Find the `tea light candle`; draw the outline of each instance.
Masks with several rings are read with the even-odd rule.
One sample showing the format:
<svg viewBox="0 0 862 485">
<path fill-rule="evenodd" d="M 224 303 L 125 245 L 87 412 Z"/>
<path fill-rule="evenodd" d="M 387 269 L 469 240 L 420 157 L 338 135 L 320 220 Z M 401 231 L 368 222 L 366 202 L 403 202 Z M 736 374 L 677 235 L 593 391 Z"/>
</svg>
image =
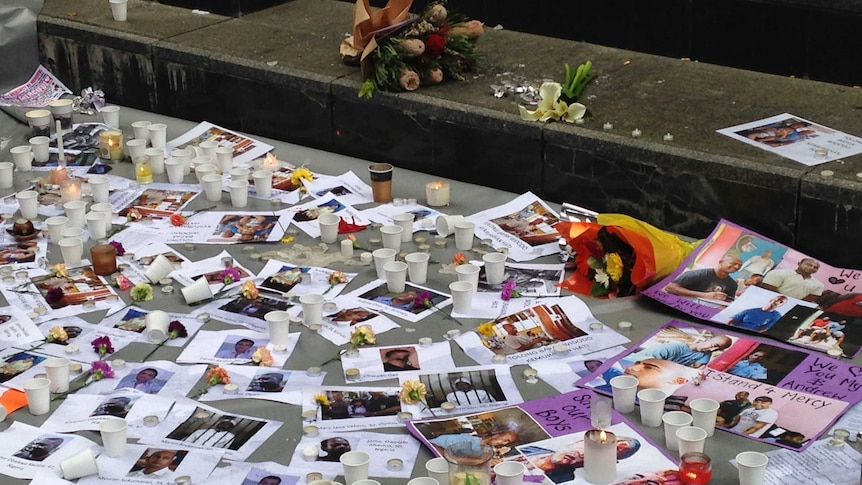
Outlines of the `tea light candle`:
<svg viewBox="0 0 862 485">
<path fill-rule="evenodd" d="M 346 258 L 352 258 L 354 255 L 354 248 L 353 243 L 350 239 L 346 239 L 341 241 L 340 246 L 341 255 Z"/>
<path fill-rule="evenodd" d="M 426 197 L 428 205 L 432 207 L 448 206 L 450 203 L 450 186 L 449 182 L 441 180 L 426 183 Z"/>
<path fill-rule="evenodd" d="M 607 123 L 604 123 L 603 128 L 605 131 L 609 131 L 613 129 L 613 124 L 609 122 L 605 122 Z"/>
<path fill-rule="evenodd" d="M 65 353 L 69 355 L 73 355 L 78 353 L 79 349 L 76 345 L 72 344 L 68 344 L 65 348 Z"/>
<path fill-rule="evenodd" d="M 233 383 L 225 384 L 223 390 L 224 394 L 233 395 L 237 393 L 238 391 L 238 385 Z"/>
<path fill-rule="evenodd" d="M 149 427 L 154 427 L 158 425 L 160 421 L 159 417 L 154 415 L 150 415 L 143 418 L 143 422 L 144 426 Z"/>
<path fill-rule="evenodd" d="M 14 276 L 3 276 L 2 278 L 2 282 L 7 285 L 11 285 L 15 284 L 16 281 Z"/>
<path fill-rule="evenodd" d="M 345 371 L 345 377 L 347 381 L 351 381 L 354 382 L 360 379 L 360 370 L 356 368 L 350 368 L 346 370 Z"/>
<path fill-rule="evenodd" d="M 112 362 L 112 366 L 114 370 L 120 370 L 125 368 L 126 366 L 126 361 L 122 359 L 114 359 Z"/>
<path fill-rule="evenodd" d="M 380 245 L 382 241 L 381 238 L 373 237 L 371 238 L 369 238 L 369 244 L 375 246 L 376 246 Z"/>
<path fill-rule="evenodd" d="M 579 118 L 575 120 L 575 124 L 582 125 L 586 122 L 585 121 L 583 118 Z"/>
<path fill-rule="evenodd" d="M 99 133 L 99 139 L 100 158 L 108 160 L 121 160 L 123 157 L 123 132 L 116 130 L 106 130 Z"/>
<path fill-rule="evenodd" d="M 313 333 L 318 333 L 322 327 L 322 325 L 318 323 L 312 323 L 314 324 L 310 324 L 306 327 Z"/>
<path fill-rule="evenodd" d="M 632 323 L 628 321 L 622 321 L 618 323 L 618 328 L 623 331 L 630 331 L 632 328 Z"/>
<path fill-rule="evenodd" d="M 431 248 L 432 247 L 428 244 L 419 244 L 418 247 L 419 251 L 424 252 L 429 252 Z"/>
<path fill-rule="evenodd" d="M 823 159 L 827 158 L 828 154 L 828 150 L 826 149 L 815 149 L 814 153 L 816 158 Z"/>
<path fill-rule="evenodd" d="M 73 180 L 67 180 L 62 182 L 60 189 L 61 198 L 62 202 L 76 201 L 81 199 L 82 195 L 81 187 L 80 182 Z"/>
<path fill-rule="evenodd" d="M 317 480 L 321 480 L 323 479 L 323 475 L 321 473 L 317 472 L 311 472 L 306 475 L 306 482 L 310 484 L 311 483 Z"/>
<path fill-rule="evenodd" d="M 553 353 L 556 355 L 564 355 L 568 353 L 569 351 L 568 347 L 564 344 L 560 343 L 553 346 Z"/>
<path fill-rule="evenodd" d="M 405 201 L 406 202 L 404 198 L 393 198 L 392 203 L 393 206 L 399 207 L 405 205 Z"/>
<path fill-rule="evenodd" d="M 288 351 L 287 350 L 286 346 L 282 344 L 277 344 L 273 346 L 273 353 L 278 354 L 284 354 Z"/>
<path fill-rule="evenodd" d="M 413 198 L 407 198 L 406 200 L 406 204 L 411 205 L 417 205 L 417 199 Z"/>
<path fill-rule="evenodd" d="M 821 176 L 825 178 L 829 178 L 834 176 L 834 171 L 830 170 L 822 170 L 820 173 Z"/>
<path fill-rule="evenodd" d="M 137 183 L 144 185 L 153 183 L 153 175 L 151 167 L 148 161 L 143 160 L 135 164 L 135 169 L 136 179 Z"/>
<path fill-rule="evenodd" d="M 835 348 L 831 348 L 827 350 L 827 355 L 828 355 L 832 358 L 836 359 L 840 358 L 843 354 L 842 350 L 840 349 Z"/>
<path fill-rule="evenodd" d="M 41 315 L 47 313 L 48 309 L 47 307 L 41 304 L 34 309 L 36 314 L 39 315 Z"/>
<path fill-rule="evenodd" d="M 444 237 L 440 236 L 436 236 L 434 244 L 439 248 L 446 248 L 447 246 L 447 241 Z"/>
<path fill-rule="evenodd" d="M 195 251 L 196 247 L 194 243 L 185 243 L 183 246 L 183 248 L 187 251 Z"/>
<path fill-rule="evenodd" d="M 311 410 L 306 410 L 301 413 L 302 417 L 304 421 L 315 421 L 317 418 L 317 412 L 316 408 Z"/>
<path fill-rule="evenodd" d="M 419 245 L 425 244 L 427 242 L 427 238 L 423 236 L 418 236 L 414 238 L 414 243 L 415 243 Z"/>
<path fill-rule="evenodd" d="M 832 437 L 829 441 L 828 444 L 833 447 L 839 447 L 843 446 L 850 437 L 850 433 L 847 429 L 837 428 L 833 430 Z"/>
<path fill-rule="evenodd" d="M 636 128 L 632 131 L 631 136 L 636 139 L 640 137 L 642 134 L 641 130 L 640 130 Z"/>
<path fill-rule="evenodd" d="M 322 368 L 316 366 L 312 366 L 307 369 L 306 374 L 307 376 L 314 377 L 320 376 L 322 373 Z"/>
<path fill-rule="evenodd" d="M 273 172 L 278 171 L 279 167 L 279 162 L 277 158 L 270 153 L 266 155 L 266 157 L 262 159 L 261 168 L 263 170 L 267 170 Z"/>
<path fill-rule="evenodd" d="M 604 327 L 603 323 L 598 322 L 594 322 L 589 325 L 590 330 L 597 331 L 602 331 Z"/>
<path fill-rule="evenodd" d="M 184 475 L 179 477 L 175 478 L 175 485 L 192 485 L 192 481 L 191 477 L 187 475 Z"/>
<path fill-rule="evenodd" d="M 495 354 L 492 359 L 492 361 L 496 364 L 504 364 L 508 361 L 508 357 L 504 354 Z"/>
<path fill-rule="evenodd" d="M 20 271 L 15 274 L 17 280 L 22 281 L 24 281 L 28 279 L 28 272 L 26 271 Z"/>
<path fill-rule="evenodd" d="M 431 346 L 433 342 L 432 338 L 428 337 L 423 337 L 418 339 L 418 344 L 419 342 L 420 347 L 426 348 Z"/>
<path fill-rule="evenodd" d="M 387 460 L 387 469 L 391 471 L 400 471 L 403 467 L 403 461 L 400 459 L 394 458 Z"/>
<path fill-rule="evenodd" d="M 330 301 L 326 301 L 323 305 L 323 310 L 326 312 L 334 312 L 338 310 L 338 305 L 334 302 Z"/>
<path fill-rule="evenodd" d="M 316 437 L 319 433 L 319 429 L 317 426 L 311 425 L 307 425 L 302 428 L 303 434 L 304 436 L 309 437 Z"/>
<path fill-rule="evenodd" d="M 164 285 L 166 286 L 162 286 L 160 290 L 163 294 L 170 294 L 174 291 L 174 287 L 171 285 Z"/>
<path fill-rule="evenodd" d="M 446 401 L 448 402 L 443 402 L 440 407 L 444 412 L 450 412 L 454 411 L 456 407 L 457 407 L 455 403 L 450 402 Z"/>
<path fill-rule="evenodd" d="M 364 264 L 369 264 L 373 261 L 373 257 L 372 253 L 368 252 L 364 252 L 360 254 L 360 262 Z"/>
<path fill-rule="evenodd" d="M 528 368 L 523 371 L 523 375 L 527 383 L 534 384 L 538 382 L 538 371 L 532 368 Z"/>
<path fill-rule="evenodd" d="M 674 140 L 674 136 L 670 133 L 668 133 L 663 136 L 663 141 L 672 141 Z"/>
<path fill-rule="evenodd" d="M 456 329 L 451 329 L 446 332 L 445 337 L 448 340 L 450 340 L 460 336 L 460 330 Z"/>
<path fill-rule="evenodd" d="M 110 303 L 115 303 L 119 301 L 119 299 L 118 295 L 114 294 L 112 294 L 105 297 L 105 302 Z"/>
<path fill-rule="evenodd" d="M 67 169 L 63 166 L 62 166 L 50 171 L 50 175 L 49 177 L 51 185 L 60 185 L 63 181 L 68 180 L 68 173 Z"/>
<path fill-rule="evenodd" d="M 211 316 L 209 313 L 204 312 L 197 315 L 196 319 L 201 322 L 206 322 L 210 320 Z"/>
<path fill-rule="evenodd" d="M 409 412 L 403 411 L 398 413 L 397 414 L 397 418 L 399 423 L 403 423 L 408 421 L 412 419 L 413 418 L 413 414 Z"/>
<path fill-rule="evenodd" d="M 595 484 L 608 484 L 616 481 L 617 454 L 616 434 L 603 430 L 594 430 L 587 431 L 584 441 L 584 468 L 586 481 Z"/>
<path fill-rule="evenodd" d="M 305 447 L 302 452 L 304 460 L 309 462 L 316 461 L 319 455 L 319 450 L 317 445 L 310 445 Z"/>
<path fill-rule="evenodd" d="M 81 364 L 77 363 L 73 363 L 71 364 L 70 365 L 70 372 L 74 374 L 79 374 L 83 372 L 83 368 Z"/>
</svg>

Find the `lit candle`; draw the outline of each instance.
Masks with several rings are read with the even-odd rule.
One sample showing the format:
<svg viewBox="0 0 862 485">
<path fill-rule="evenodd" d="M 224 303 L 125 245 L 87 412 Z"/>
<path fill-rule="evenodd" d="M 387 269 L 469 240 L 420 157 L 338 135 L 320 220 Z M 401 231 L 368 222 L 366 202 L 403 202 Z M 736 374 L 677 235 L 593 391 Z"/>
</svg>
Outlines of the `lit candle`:
<svg viewBox="0 0 862 485">
<path fill-rule="evenodd" d="M 276 157 L 269 153 L 268 153 L 262 162 L 261 167 L 262 170 L 268 170 L 274 172 L 278 170 L 279 166 L 279 162 Z"/>
<path fill-rule="evenodd" d="M 145 158 L 141 162 L 137 163 L 135 168 L 136 176 L 136 181 L 140 184 L 149 184 L 153 183 L 153 176 L 151 167 L 149 163 Z"/>
<path fill-rule="evenodd" d="M 116 130 L 107 130 L 100 132 L 99 137 L 100 158 L 107 160 L 121 160 L 123 157 L 123 132 Z"/>
<path fill-rule="evenodd" d="M 663 136 L 663 140 L 666 141 L 672 141 L 674 140 L 674 136 L 670 133 L 668 133 Z"/>
<path fill-rule="evenodd" d="M 319 451 L 317 445 L 309 445 L 303 449 L 303 457 L 305 461 L 315 461 L 318 459 Z"/>
<path fill-rule="evenodd" d="M 65 158 L 63 140 L 62 129 L 60 120 L 57 120 L 56 123 L 57 142 L 58 150 L 58 163 L 59 167 L 65 167 Z"/>
<path fill-rule="evenodd" d="M 426 196 L 428 205 L 432 207 L 447 206 L 450 204 L 450 185 L 447 181 L 438 180 L 426 184 Z"/>
<path fill-rule="evenodd" d="M 691 452 L 683 455 L 681 461 L 679 468 L 681 482 L 686 485 L 707 485 L 710 481 L 712 477 L 711 459 L 707 455 L 697 452 Z"/>
<path fill-rule="evenodd" d="M 584 462 L 585 478 L 587 482 L 598 484 L 609 484 L 615 481 L 616 477 L 617 453 L 616 437 L 613 433 L 603 430 L 594 430 L 586 431 L 584 438 Z"/>
<path fill-rule="evenodd" d="M 609 122 L 607 122 L 603 125 L 603 129 L 606 131 L 609 131 L 613 129 L 613 124 Z"/>
<path fill-rule="evenodd" d="M 65 180 L 61 185 L 60 189 L 61 195 L 61 199 L 63 202 L 76 201 L 81 199 L 82 195 L 81 190 L 81 186 L 79 182 L 74 180 Z"/>
<path fill-rule="evenodd" d="M 641 130 L 640 130 L 636 128 L 636 129 L 633 130 L 631 134 L 633 138 L 639 138 L 642 134 Z"/>
<path fill-rule="evenodd" d="M 62 166 L 50 171 L 50 175 L 49 177 L 51 185 L 59 185 L 64 181 L 68 179 L 68 174 L 67 169 L 63 166 Z"/>
</svg>

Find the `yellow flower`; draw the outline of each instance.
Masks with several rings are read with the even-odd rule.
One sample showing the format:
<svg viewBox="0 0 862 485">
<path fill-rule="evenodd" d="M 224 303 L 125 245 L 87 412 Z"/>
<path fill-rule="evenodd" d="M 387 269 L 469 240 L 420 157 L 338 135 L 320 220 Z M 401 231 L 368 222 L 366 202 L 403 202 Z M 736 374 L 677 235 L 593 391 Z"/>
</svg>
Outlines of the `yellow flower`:
<svg viewBox="0 0 862 485">
<path fill-rule="evenodd" d="M 52 276 L 57 277 L 68 277 L 68 272 L 64 264 L 58 263 L 52 267 L 51 272 Z"/>
<path fill-rule="evenodd" d="M 366 325 L 363 325 L 356 328 L 351 334 L 350 343 L 355 346 L 359 346 L 369 344 L 376 344 L 376 336 L 373 331 L 371 327 Z"/>
<path fill-rule="evenodd" d="M 552 120 L 563 120 L 572 123 L 578 119 L 583 118 L 586 113 L 586 107 L 580 103 L 574 103 L 568 106 L 564 101 L 560 101 L 560 97 L 562 92 L 562 87 L 559 83 L 551 82 L 547 82 L 542 84 L 539 90 L 540 100 L 535 111 L 529 111 L 524 107 L 519 105 L 521 119 L 527 121 L 537 121 L 546 122 Z"/>
<path fill-rule="evenodd" d="M 246 280 L 242 285 L 240 292 L 241 296 L 248 299 L 256 299 L 259 295 L 259 291 L 255 284 L 253 280 Z"/>
<path fill-rule="evenodd" d="M 59 326 L 53 326 L 49 331 L 47 339 L 50 342 L 66 342 L 68 339 L 68 335 L 64 328 Z"/>
<path fill-rule="evenodd" d="M 294 236 L 288 235 L 287 235 L 283 237 L 280 242 L 284 244 L 286 244 L 290 243 L 294 241 Z"/>
<path fill-rule="evenodd" d="M 328 406 L 330 405 L 330 401 L 326 395 L 324 394 L 315 394 L 313 397 L 314 402 L 319 406 Z"/>
<path fill-rule="evenodd" d="M 400 395 L 401 400 L 406 404 L 410 405 L 424 402 L 427 392 L 426 387 L 423 383 L 417 380 L 407 380 L 403 383 Z"/>
<path fill-rule="evenodd" d="M 130 291 L 130 295 L 135 302 L 148 301 L 153 300 L 153 291 L 152 286 L 147 283 L 142 282 L 135 285 Z"/>
<path fill-rule="evenodd" d="M 620 257 L 617 253 L 608 253 L 606 261 L 606 269 L 608 274 L 612 281 L 618 282 L 622 276 L 623 272 L 623 265 L 622 261 Z"/>
<path fill-rule="evenodd" d="M 272 366 L 273 362 L 273 357 L 271 353 L 267 348 L 263 347 L 258 347 L 252 355 L 252 361 L 256 364 L 260 366 Z"/>
<path fill-rule="evenodd" d="M 476 330 L 478 334 L 484 337 L 493 337 L 495 333 L 494 328 L 495 326 L 493 322 L 486 322 L 478 326 Z"/>
<path fill-rule="evenodd" d="M 298 187 L 303 186 L 302 181 L 305 180 L 313 180 L 314 177 L 312 172 L 308 169 L 304 167 L 299 167 L 292 172 L 290 179 L 292 185 Z"/>
</svg>

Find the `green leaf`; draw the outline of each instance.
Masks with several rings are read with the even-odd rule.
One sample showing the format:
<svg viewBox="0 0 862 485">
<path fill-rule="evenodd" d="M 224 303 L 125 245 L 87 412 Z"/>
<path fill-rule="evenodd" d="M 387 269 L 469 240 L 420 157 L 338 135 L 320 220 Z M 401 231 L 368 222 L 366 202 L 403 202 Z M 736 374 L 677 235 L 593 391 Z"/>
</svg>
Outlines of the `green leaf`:
<svg viewBox="0 0 862 485">
<path fill-rule="evenodd" d="M 588 266 L 593 269 L 596 270 L 600 269 L 604 270 L 604 261 L 600 259 L 590 256 L 587 261 Z"/>
<path fill-rule="evenodd" d="M 609 288 L 605 288 L 601 283 L 595 282 L 594 283 L 591 289 L 591 296 L 598 297 L 607 295 L 609 292 Z"/>
</svg>

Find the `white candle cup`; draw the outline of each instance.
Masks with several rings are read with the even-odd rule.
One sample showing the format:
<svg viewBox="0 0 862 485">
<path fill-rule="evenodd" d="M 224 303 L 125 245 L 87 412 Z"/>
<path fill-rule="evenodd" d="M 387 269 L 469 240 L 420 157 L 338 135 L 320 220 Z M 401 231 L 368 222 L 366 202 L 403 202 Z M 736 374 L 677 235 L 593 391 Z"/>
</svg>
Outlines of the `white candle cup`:
<svg viewBox="0 0 862 485">
<path fill-rule="evenodd" d="M 112 13 L 112 16 L 115 21 L 127 21 L 127 8 L 128 0 L 110 0 L 110 4 Z"/>
<path fill-rule="evenodd" d="M 526 471 L 525 465 L 516 461 L 502 461 L 494 466 L 493 470 L 496 476 L 496 485 L 523 485 L 523 478 Z"/>
<path fill-rule="evenodd" d="M 449 463 L 444 457 L 438 457 L 428 460 L 425 464 L 425 468 L 427 476 L 435 479 L 442 485 L 449 485 Z"/>
<path fill-rule="evenodd" d="M 150 138 L 150 134 L 148 128 L 151 123 L 152 122 L 143 120 L 131 123 L 134 135 L 134 139 L 141 139 L 148 142 Z"/>
<path fill-rule="evenodd" d="M 383 267 L 387 284 L 387 288 L 390 293 L 401 293 L 405 291 L 408 266 L 407 263 L 399 261 L 393 261 L 385 264 Z"/>
<path fill-rule="evenodd" d="M 120 123 L 120 106 L 110 105 L 102 108 L 100 112 L 101 113 L 104 124 L 114 129 L 119 129 Z"/>
<path fill-rule="evenodd" d="M 343 467 L 344 476 L 346 484 L 352 484 L 359 480 L 367 479 L 368 477 L 371 456 L 367 453 L 362 451 L 349 451 L 340 456 L 339 460 Z"/>
<path fill-rule="evenodd" d="M 93 203 L 109 203 L 109 178 L 103 175 L 94 175 L 88 179 L 92 195 Z"/>
<path fill-rule="evenodd" d="M 425 188 L 426 190 L 426 199 L 429 206 L 434 207 L 447 206 L 450 202 L 450 184 L 445 181 L 434 181 L 426 184 Z"/>
<path fill-rule="evenodd" d="M 50 154 L 49 149 L 50 138 L 46 136 L 33 136 L 29 141 L 35 162 L 40 163 L 48 162 Z"/>
<path fill-rule="evenodd" d="M 165 160 L 164 164 L 169 183 L 174 184 L 182 184 L 184 177 L 184 162 L 182 158 L 172 157 Z"/>
<path fill-rule="evenodd" d="M 598 429 L 605 429 L 610 427 L 612 422 L 612 404 L 610 399 L 602 396 L 598 396 L 591 401 L 590 410 L 590 418 L 592 426 Z"/>
<path fill-rule="evenodd" d="M 692 452 L 702 453 L 707 435 L 706 431 L 701 428 L 693 426 L 685 426 L 676 430 L 676 435 L 678 443 L 678 448 L 679 456 Z"/>
<path fill-rule="evenodd" d="M 217 202 L 221 200 L 222 196 L 222 176 L 215 173 L 209 173 L 201 177 L 201 185 L 205 193 L 206 200 L 212 202 Z"/>
<path fill-rule="evenodd" d="M 341 219 L 339 215 L 333 214 L 324 214 L 319 216 L 317 220 L 319 226 L 321 241 L 328 244 L 335 243 L 338 238 L 338 227 Z"/>
<path fill-rule="evenodd" d="M 475 229 L 475 223 L 466 220 L 455 223 L 454 229 L 455 235 L 455 243 L 456 249 L 463 251 L 472 249 Z"/>
<path fill-rule="evenodd" d="M 210 157 L 214 161 L 216 157 L 215 151 L 219 146 L 217 142 L 212 140 L 205 140 L 207 141 L 200 142 L 196 148 L 200 156 Z"/>
<path fill-rule="evenodd" d="M 107 236 L 106 222 L 104 213 L 91 211 L 86 216 L 87 226 L 91 240 L 96 240 L 105 239 Z"/>
<path fill-rule="evenodd" d="M 439 236 L 445 237 L 454 232 L 454 225 L 458 222 L 466 221 L 463 215 L 441 215 L 436 218 L 436 230 Z"/>
<path fill-rule="evenodd" d="M 418 252 L 408 254 L 404 259 L 408 266 L 408 278 L 412 283 L 423 284 L 427 281 L 427 275 L 430 256 L 428 253 Z"/>
<path fill-rule="evenodd" d="M 166 133 L 167 125 L 163 123 L 152 123 L 147 126 L 149 134 L 149 138 L 152 148 L 162 150 L 162 155 L 164 155 L 164 150 L 166 143 Z"/>
<path fill-rule="evenodd" d="M 230 190 L 230 195 L 232 207 L 237 208 L 243 208 L 247 206 L 248 200 L 248 192 L 249 182 L 246 180 L 231 180 L 228 185 Z"/>
<path fill-rule="evenodd" d="M 174 265 L 164 255 L 159 254 L 151 263 L 145 272 L 145 276 L 151 283 L 155 284 L 169 276 L 169 275 L 174 269 Z"/>
<path fill-rule="evenodd" d="M 69 221 L 68 217 L 64 216 L 54 216 L 45 220 L 45 224 L 47 227 L 50 240 L 55 243 L 62 239 L 61 233 L 63 229 L 66 229 Z"/>
<path fill-rule="evenodd" d="M 383 247 L 392 249 L 397 252 L 401 250 L 401 235 L 404 230 L 401 226 L 393 225 L 383 225 L 380 229 Z"/>
<path fill-rule="evenodd" d="M 145 157 L 145 153 L 147 146 L 147 140 L 141 139 L 137 139 L 128 140 L 125 145 L 127 152 L 133 163 Z"/>
<path fill-rule="evenodd" d="M 38 217 L 38 192 L 31 190 L 27 190 L 16 193 L 16 199 L 18 203 L 21 217 L 31 220 Z"/>
<path fill-rule="evenodd" d="M 662 424 L 662 416 L 664 412 L 664 407 L 667 395 L 665 391 L 658 389 L 643 389 L 636 394 L 639 402 L 640 412 L 642 425 L 648 427 L 660 427 Z"/>
<path fill-rule="evenodd" d="M 614 409 L 621 413 L 627 414 L 633 412 L 635 408 L 635 404 L 637 389 L 639 382 L 636 377 L 625 375 L 621 375 L 611 379 L 610 384 L 612 388 L 613 401 Z"/>
<path fill-rule="evenodd" d="M 323 295 L 317 294 L 307 294 L 300 296 L 299 300 L 302 308 L 303 317 L 303 324 L 307 326 L 313 325 L 322 324 L 322 316 L 324 299 Z"/>
<path fill-rule="evenodd" d="M 103 420 L 99 425 L 99 429 L 104 449 L 104 454 L 109 457 L 119 457 L 125 455 L 127 444 L 127 429 L 128 425 L 126 419 L 116 418 Z"/>
<path fill-rule="evenodd" d="M 67 480 L 72 480 L 91 475 L 98 474 L 99 472 L 95 457 L 91 449 L 88 447 L 60 462 L 60 467 L 63 477 Z"/>
<path fill-rule="evenodd" d="M 341 241 L 340 246 L 340 251 L 342 256 L 346 258 L 354 258 L 354 250 L 353 241 L 349 240 L 350 239 L 346 239 Z"/>
<path fill-rule="evenodd" d="M 84 230 L 81 228 L 67 227 L 59 232 L 61 237 L 57 240 L 68 238 L 79 238 L 83 239 L 84 235 Z"/>
<path fill-rule="evenodd" d="M 602 430 L 588 430 L 584 436 L 584 477 L 587 482 L 600 485 L 609 484 L 616 481 L 617 455 L 616 434 Z"/>
<path fill-rule="evenodd" d="M 9 149 L 12 156 L 13 162 L 17 170 L 21 172 L 28 172 L 32 170 L 32 165 L 33 155 L 31 145 L 19 145 Z"/>
<path fill-rule="evenodd" d="M 54 119 L 60 122 L 61 129 L 63 133 L 70 131 L 72 128 L 72 122 L 73 100 L 69 98 L 61 98 L 63 99 L 54 100 L 48 103 L 48 106 Z"/>
<path fill-rule="evenodd" d="M 692 400 L 689 404 L 693 421 L 693 426 L 703 429 L 710 437 L 714 435 L 715 429 L 715 422 L 720 404 L 715 400 L 707 398 L 700 398 Z"/>
<path fill-rule="evenodd" d="M 217 174 L 217 168 L 215 164 L 211 163 L 204 163 L 195 166 L 195 175 L 198 183 L 202 184 L 202 178 L 209 174 Z"/>
<path fill-rule="evenodd" d="M 469 313 L 472 308 L 472 301 L 476 288 L 471 282 L 463 281 L 457 281 L 449 284 L 449 289 L 452 296 L 453 304 L 453 312 L 461 314 Z"/>
<path fill-rule="evenodd" d="M 750 451 L 739 453 L 736 458 L 740 485 L 764 485 L 765 471 L 768 462 L 768 456 L 762 453 Z"/>
<path fill-rule="evenodd" d="M 268 312 L 264 315 L 264 319 L 267 323 L 268 321 L 270 342 L 274 345 L 288 345 L 289 335 L 289 327 L 291 316 L 288 312 L 277 310 Z"/>
<path fill-rule="evenodd" d="M 209 283 L 205 277 L 200 277 L 190 285 L 184 287 L 181 291 L 187 304 L 195 303 L 207 299 L 212 298 L 213 296 Z"/>
<path fill-rule="evenodd" d="M 262 198 L 267 198 L 271 197 L 272 191 L 272 185 L 273 173 L 268 170 L 257 170 L 252 173 L 252 177 L 254 181 L 255 191 L 258 196 Z"/>
<path fill-rule="evenodd" d="M 414 213 L 403 213 L 392 216 L 392 219 L 394 224 L 403 228 L 403 232 L 401 234 L 401 242 L 411 242 L 413 235 L 413 231 Z"/>
<path fill-rule="evenodd" d="M 436 479 L 428 477 L 419 477 L 411 479 L 407 482 L 407 485 L 439 485 L 439 483 Z M 354 482 L 354 485 L 357 483 L 368 480 L 361 480 L 363 481 Z M 501 482 L 496 482 L 499 483 Z"/>
<path fill-rule="evenodd" d="M 661 417 L 664 424 L 665 441 L 667 449 L 671 451 L 677 451 L 679 448 L 679 444 L 676 433 L 677 430 L 684 427 L 690 426 L 692 422 L 692 417 L 690 414 L 680 411 L 671 411 L 666 413 Z"/>
<path fill-rule="evenodd" d="M 27 398 L 28 409 L 31 414 L 37 416 L 47 414 L 50 409 L 50 389 L 49 391 L 50 381 L 46 378 L 35 378 L 24 382 L 22 385 Z"/>
<path fill-rule="evenodd" d="M 0 189 L 8 189 L 14 187 L 14 164 L 11 162 L 0 162 Z"/>
<path fill-rule="evenodd" d="M 170 158 L 176 158 L 180 160 L 183 168 L 183 175 L 189 175 L 191 167 L 191 161 L 194 156 L 194 152 L 189 149 L 173 149 L 169 154 Z"/>
<path fill-rule="evenodd" d="M 77 228 L 84 228 L 85 224 L 86 202 L 78 200 L 79 201 L 70 201 L 63 204 L 64 211 L 69 220 L 67 226 Z"/>
<path fill-rule="evenodd" d="M 385 279 L 386 277 L 383 267 L 386 263 L 394 261 L 397 253 L 394 249 L 388 248 L 381 248 L 371 252 L 372 255 L 378 279 Z"/>
<path fill-rule="evenodd" d="M 232 147 L 224 146 L 219 146 L 215 151 L 217 165 L 220 171 L 224 174 L 230 173 L 233 167 L 233 157 L 234 151 Z"/>
<path fill-rule="evenodd" d="M 153 310 L 145 315 L 145 326 L 146 334 L 150 342 L 155 343 L 160 343 L 164 341 L 168 338 L 168 331 L 170 323 L 170 318 L 169 314 L 161 310 Z M 205 277 L 200 279 L 205 281 Z"/>
<path fill-rule="evenodd" d="M 51 114 L 50 110 L 42 109 L 36 109 L 25 112 L 25 117 L 31 130 L 32 136 L 49 136 L 51 129 Z"/>
<path fill-rule="evenodd" d="M 80 238 L 65 238 L 58 241 L 58 246 L 60 247 L 64 264 L 68 267 L 76 267 L 82 265 L 83 251 L 83 240 Z"/>
<path fill-rule="evenodd" d="M 46 371 L 47 377 L 50 382 L 49 389 L 51 393 L 63 393 L 69 391 L 70 367 L 71 361 L 67 358 L 52 357 L 45 360 L 44 365 Z"/>
<path fill-rule="evenodd" d="M 505 263 L 507 259 L 507 255 L 503 253 L 496 252 L 484 254 L 482 257 L 484 263 L 486 279 L 489 285 L 498 285 L 504 283 L 505 273 Z"/>
<path fill-rule="evenodd" d="M 478 287 L 480 267 L 472 264 L 461 264 L 463 265 L 458 265 L 455 269 L 456 274 L 459 281 L 468 281 L 472 283 L 477 287 Z"/>
</svg>

